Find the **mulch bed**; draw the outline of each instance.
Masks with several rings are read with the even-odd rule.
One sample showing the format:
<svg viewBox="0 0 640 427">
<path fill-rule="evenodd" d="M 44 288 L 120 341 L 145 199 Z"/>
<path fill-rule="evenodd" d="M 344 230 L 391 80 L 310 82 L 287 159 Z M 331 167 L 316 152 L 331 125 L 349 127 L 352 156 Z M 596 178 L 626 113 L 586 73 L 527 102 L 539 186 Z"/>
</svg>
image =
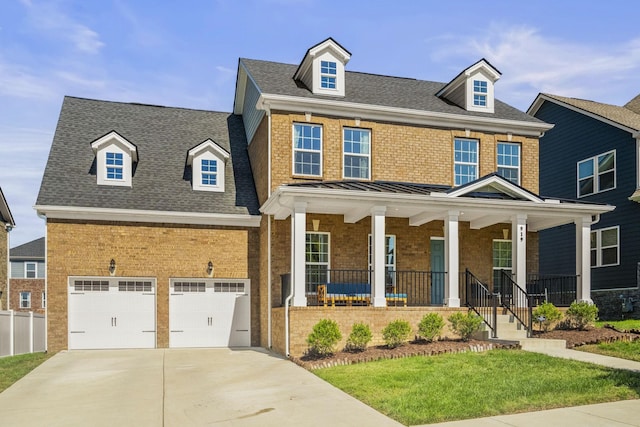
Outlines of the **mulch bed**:
<svg viewBox="0 0 640 427">
<path fill-rule="evenodd" d="M 383 346 L 368 347 L 364 352 L 351 352 L 341 351 L 327 357 L 321 357 L 306 355 L 299 358 L 291 357 L 292 361 L 308 370 L 386 359 L 393 359 L 414 356 L 429 356 L 448 353 L 479 352 L 500 348 L 507 349 L 520 349 L 520 344 L 515 341 L 502 341 L 498 340 L 486 341 L 472 340 L 465 342 L 458 340 L 445 340 L 428 343 L 423 341 L 414 341 L 393 349 Z M 555 330 L 547 332 L 535 331 L 533 337 L 552 339 L 566 339 L 567 348 L 573 348 L 577 346 L 622 340 L 633 341 L 640 338 L 640 331 L 636 330 L 628 332 L 618 331 L 611 327 L 606 326 L 602 328 L 591 328 L 583 331 L 575 330 Z"/>
</svg>

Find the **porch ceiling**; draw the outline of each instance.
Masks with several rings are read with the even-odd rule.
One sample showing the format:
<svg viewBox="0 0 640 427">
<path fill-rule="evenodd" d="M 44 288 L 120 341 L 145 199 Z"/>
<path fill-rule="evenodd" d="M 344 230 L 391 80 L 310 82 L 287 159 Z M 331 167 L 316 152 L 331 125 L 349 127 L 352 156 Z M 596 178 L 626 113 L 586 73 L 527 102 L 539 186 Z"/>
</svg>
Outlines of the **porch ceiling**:
<svg viewBox="0 0 640 427">
<path fill-rule="evenodd" d="M 345 223 L 354 223 L 370 215 L 372 207 L 386 207 L 386 217 L 408 218 L 410 226 L 418 226 L 436 220 L 444 220 L 448 215 L 458 213 L 460 221 L 469 222 L 472 229 L 480 229 L 499 223 L 509 223 L 515 215 L 526 215 L 529 231 L 537 231 L 575 222 L 579 218 L 598 215 L 614 210 L 614 206 L 561 201 L 556 199 L 546 199 L 529 197 L 517 199 L 508 194 L 505 198 L 489 194 L 450 193 L 439 191 L 416 193 L 356 190 L 352 189 L 283 185 L 276 190 L 260 209 L 263 213 L 274 216 L 278 220 L 287 219 L 298 204 L 305 207 L 307 213 L 343 215 Z"/>
</svg>

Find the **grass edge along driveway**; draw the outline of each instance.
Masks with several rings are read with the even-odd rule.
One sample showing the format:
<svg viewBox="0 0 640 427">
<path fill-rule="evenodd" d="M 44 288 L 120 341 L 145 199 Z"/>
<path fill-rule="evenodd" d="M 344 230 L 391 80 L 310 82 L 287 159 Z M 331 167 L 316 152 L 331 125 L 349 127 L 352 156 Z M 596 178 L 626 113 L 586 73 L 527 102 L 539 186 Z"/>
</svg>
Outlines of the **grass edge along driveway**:
<svg viewBox="0 0 640 427">
<path fill-rule="evenodd" d="M 382 413 L 406 425 L 414 425 L 549 409 L 620 400 L 640 398 L 640 373 L 624 371 L 517 350 L 494 350 L 482 353 L 466 353 L 387 360 L 315 370 L 315 374 Z"/>
<path fill-rule="evenodd" d="M 0 393 L 8 388 L 17 381 L 23 377 L 49 358 L 53 356 L 53 353 L 38 352 L 40 353 L 35 353 L 12 356 L 0 357 Z"/>
</svg>

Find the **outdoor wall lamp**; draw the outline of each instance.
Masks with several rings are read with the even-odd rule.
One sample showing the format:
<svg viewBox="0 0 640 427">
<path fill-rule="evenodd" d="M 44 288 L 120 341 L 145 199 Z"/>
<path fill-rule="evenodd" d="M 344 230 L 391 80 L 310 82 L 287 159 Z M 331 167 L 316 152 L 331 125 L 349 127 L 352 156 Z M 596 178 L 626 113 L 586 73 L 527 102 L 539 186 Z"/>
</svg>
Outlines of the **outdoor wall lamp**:
<svg viewBox="0 0 640 427">
<path fill-rule="evenodd" d="M 212 261 L 209 261 L 207 265 L 207 270 L 206 270 L 209 277 L 212 277 L 214 269 Z"/>
<path fill-rule="evenodd" d="M 109 264 L 109 268 L 108 269 L 111 276 L 113 276 L 115 275 L 116 267 L 116 263 L 114 259 L 111 259 Z"/>
</svg>

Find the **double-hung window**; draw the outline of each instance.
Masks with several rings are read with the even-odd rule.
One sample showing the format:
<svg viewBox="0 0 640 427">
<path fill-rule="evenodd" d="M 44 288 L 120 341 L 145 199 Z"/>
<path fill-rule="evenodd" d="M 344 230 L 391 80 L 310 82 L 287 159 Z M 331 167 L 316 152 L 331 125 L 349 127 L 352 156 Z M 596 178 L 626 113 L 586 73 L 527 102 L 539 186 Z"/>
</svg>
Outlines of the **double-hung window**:
<svg viewBox="0 0 640 427">
<path fill-rule="evenodd" d="M 317 284 L 324 284 L 328 283 L 328 275 L 330 255 L 330 237 L 329 233 L 307 232 L 306 235 L 306 292 L 312 294 L 317 293 Z"/>
<path fill-rule="evenodd" d="M 37 276 L 37 263 L 33 262 L 25 262 L 25 278 L 36 278 Z"/>
<path fill-rule="evenodd" d="M 487 105 L 487 101 L 488 85 L 486 81 L 478 80 L 473 80 L 473 106 L 486 107 Z"/>
<path fill-rule="evenodd" d="M 23 291 L 25 292 L 20 292 L 20 308 L 31 308 L 31 293 L 29 292 Z"/>
<path fill-rule="evenodd" d="M 499 292 L 504 294 L 506 289 L 502 279 L 502 271 L 504 270 L 507 274 L 511 275 L 512 269 L 512 240 L 495 239 L 497 240 L 493 240 L 493 276 L 494 292 Z"/>
<path fill-rule="evenodd" d="M 607 228 L 591 231 L 591 267 L 600 267 L 618 265 L 619 263 L 619 226 Z"/>
<path fill-rule="evenodd" d="M 123 180 L 123 153 L 107 152 L 106 155 L 106 178 L 109 180 Z"/>
<path fill-rule="evenodd" d="M 459 186 L 475 180 L 478 178 L 478 141 L 476 140 L 456 138 L 454 141 L 454 185 Z"/>
<path fill-rule="evenodd" d="M 497 158 L 498 174 L 510 181 L 516 184 L 520 185 L 520 145 L 513 143 L 501 143 L 503 142 L 497 144 Z"/>
<path fill-rule="evenodd" d="M 293 131 L 293 152 L 294 175 L 318 176 L 322 176 L 322 127 L 319 125 L 303 124 L 294 124 Z"/>
<path fill-rule="evenodd" d="M 363 129 L 345 128 L 343 132 L 344 170 L 344 178 L 370 179 L 370 155 L 371 149 L 370 130 Z"/>
<path fill-rule="evenodd" d="M 336 89 L 337 67 L 336 62 L 330 61 L 321 61 L 321 88 L 330 89 Z"/>
<path fill-rule="evenodd" d="M 218 180 L 217 181 L 218 168 L 218 164 L 217 160 L 207 159 L 201 159 L 201 175 L 202 185 L 217 186 Z"/>
<path fill-rule="evenodd" d="M 582 197 L 616 188 L 616 155 L 615 150 L 578 162 L 577 167 L 577 187 L 578 197 Z"/>
</svg>

